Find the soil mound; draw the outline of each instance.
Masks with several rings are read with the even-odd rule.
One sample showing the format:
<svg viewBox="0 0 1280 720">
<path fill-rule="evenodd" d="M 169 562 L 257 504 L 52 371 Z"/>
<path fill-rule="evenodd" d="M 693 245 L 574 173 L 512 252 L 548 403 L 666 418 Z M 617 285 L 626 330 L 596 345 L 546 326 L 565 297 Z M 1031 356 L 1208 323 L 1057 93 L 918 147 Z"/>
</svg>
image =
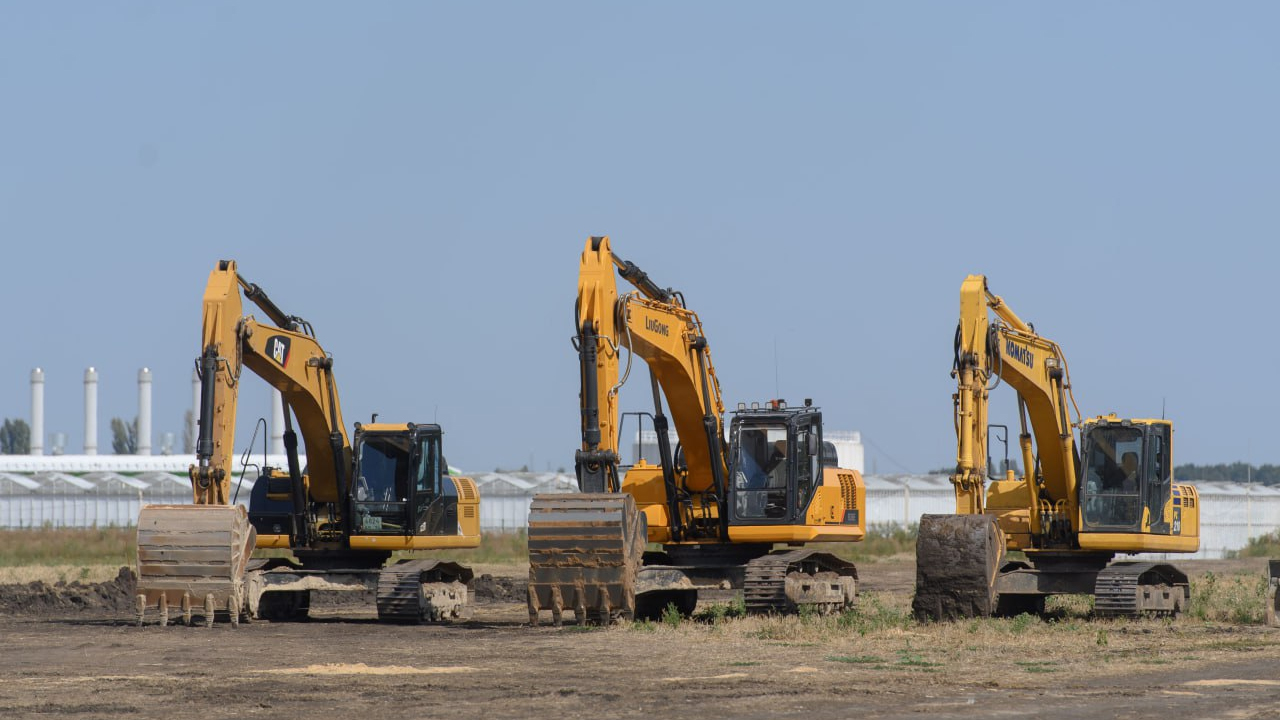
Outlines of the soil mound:
<svg viewBox="0 0 1280 720">
<path fill-rule="evenodd" d="M 527 580 L 520 578 L 515 578 L 502 576 L 498 577 L 488 574 L 483 574 L 473 580 L 473 600 L 478 603 L 497 603 L 514 602 L 523 603 L 527 601 Z"/>
<path fill-rule="evenodd" d="M 51 585 L 43 581 L 14 585 L 0 585 L 0 614 L 25 615 L 64 615 L 68 610 L 107 614 L 121 614 L 131 612 L 136 584 L 132 568 L 121 567 L 117 575 L 113 580 L 101 583 L 61 582 Z"/>
</svg>

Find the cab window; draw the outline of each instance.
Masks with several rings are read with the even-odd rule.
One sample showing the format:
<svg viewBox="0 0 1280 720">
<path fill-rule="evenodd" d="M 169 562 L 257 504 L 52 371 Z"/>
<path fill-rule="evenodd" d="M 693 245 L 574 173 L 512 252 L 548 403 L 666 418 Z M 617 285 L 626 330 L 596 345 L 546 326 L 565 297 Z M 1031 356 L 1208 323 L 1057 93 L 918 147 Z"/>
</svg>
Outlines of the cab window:
<svg viewBox="0 0 1280 720">
<path fill-rule="evenodd" d="M 420 494 L 429 494 L 433 495 L 438 493 L 441 476 L 437 438 L 430 436 L 418 438 L 418 461 L 416 469 L 416 491 Z"/>
<path fill-rule="evenodd" d="M 1084 518 L 1086 526 L 1136 528 L 1141 520 L 1142 467 L 1144 454 L 1143 432 L 1140 428 L 1111 425 L 1095 427 L 1090 431 L 1088 456 L 1085 461 L 1085 491 Z"/>
</svg>

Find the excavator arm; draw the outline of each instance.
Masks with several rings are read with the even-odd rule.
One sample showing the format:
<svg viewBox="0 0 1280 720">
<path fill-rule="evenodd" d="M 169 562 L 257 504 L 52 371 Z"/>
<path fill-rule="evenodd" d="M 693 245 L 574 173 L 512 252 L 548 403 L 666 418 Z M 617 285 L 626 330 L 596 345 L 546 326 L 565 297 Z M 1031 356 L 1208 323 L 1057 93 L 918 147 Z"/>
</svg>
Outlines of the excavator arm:
<svg viewBox="0 0 1280 720">
<path fill-rule="evenodd" d="M 286 418 L 296 416 L 309 459 L 308 488 L 311 497 L 320 502 L 340 502 L 347 494 L 347 477 L 351 463 L 351 446 L 345 432 L 330 358 L 308 331 L 309 326 L 299 318 L 283 314 L 257 285 L 250 284 L 237 273 L 235 261 L 221 261 L 210 276 L 204 297 L 202 354 L 198 361 L 201 383 L 201 402 L 196 464 L 190 470 L 196 504 L 227 504 L 231 477 L 239 384 L 244 367 L 281 392 L 286 406 Z M 242 313 L 241 288 L 277 325 L 264 324 Z M 285 443 L 296 450 L 296 435 Z"/>
<path fill-rule="evenodd" d="M 958 514 L 982 514 L 985 510 L 985 482 L 988 471 L 987 447 L 989 384 L 993 376 L 1010 385 L 1017 392 L 1020 424 L 1019 443 L 1024 467 L 1033 532 L 1038 533 L 1038 511 L 1043 501 L 1074 518 L 1077 505 L 1077 463 L 1072 423 L 1068 415 L 1070 387 L 1067 366 L 1059 345 L 1037 334 L 1000 297 L 990 292 L 983 276 L 971 275 L 962 283 L 960 319 L 956 337 L 955 375 L 959 384 L 954 399 L 957 440 L 957 467 L 952 479 L 956 493 Z M 994 322 L 989 319 L 988 311 L 996 316 Z"/>
<path fill-rule="evenodd" d="M 582 256 L 579 276 L 575 342 L 580 356 L 583 448 L 576 454 L 580 487 L 586 492 L 616 491 L 621 487 L 616 473 L 620 446 L 617 395 L 620 385 L 621 347 L 645 362 L 649 369 L 655 405 L 655 427 L 660 443 L 666 443 L 666 417 L 661 402 L 664 395 L 679 437 L 699 439 L 686 442 L 683 448 L 687 470 L 676 474 L 671 466 L 669 449 L 661 448 L 669 522 L 678 526 L 675 493 L 713 493 L 722 500 L 727 495 L 723 408 L 720 387 L 698 315 L 685 307 L 680 293 L 661 288 L 638 267 L 613 255 L 608 237 L 590 237 Z M 619 295 L 614 270 L 638 291 Z"/>
</svg>

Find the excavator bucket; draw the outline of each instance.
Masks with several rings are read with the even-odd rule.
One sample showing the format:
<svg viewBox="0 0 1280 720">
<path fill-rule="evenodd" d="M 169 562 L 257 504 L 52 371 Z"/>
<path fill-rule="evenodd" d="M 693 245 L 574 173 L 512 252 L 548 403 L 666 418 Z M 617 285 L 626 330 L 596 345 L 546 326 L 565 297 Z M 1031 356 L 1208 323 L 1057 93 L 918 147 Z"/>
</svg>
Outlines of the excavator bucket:
<svg viewBox="0 0 1280 720">
<path fill-rule="evenodd" d="M 579 624 L 596 621 L 606 625 L 616 616 L 626 620 L 633 619 L 635 611 L 636 576 L 641 564 L 647 537 L 645 518 L 629 494 L 602 493 L 598 494 L 547 494 L 535 496 L 530 508 L 528 536 L 530 566 L 528 600 L 531 625 L 537 625 L 541 610 L 551 610 L 556 626 L 561 624 L 563 609 L 572 609 Z"/>
<path fill-rule="evenodd" d="M 138 624 L 142 625 L 147 608 L 158 608 L 160 624 L 167 624 L 170 611 L 182 613 L 184 622 L 190 624 L 193 611 L 201 613 L 207 625 L 212 626 L 215 612 L 228 612 L 232 624 L 236 626 L 245 607 L 245 575 L 247 562 L 254 547 L 256 534 L 249 522 L 244 506 L 182 505 L 145 505 L 139 513 L 137 537 L 137 574 L 136 607 Z"/>
<path fill-rule="evenodd" d="M 918 620 L 941 620 L 991 616 L 997 608 L 996 578 L 1004 556 L 1004 539 L 993 515 L 930 515 L 921 516 L 918 532 L 916 553 L 917 573 L 913 612 Z"/>
</svg>

